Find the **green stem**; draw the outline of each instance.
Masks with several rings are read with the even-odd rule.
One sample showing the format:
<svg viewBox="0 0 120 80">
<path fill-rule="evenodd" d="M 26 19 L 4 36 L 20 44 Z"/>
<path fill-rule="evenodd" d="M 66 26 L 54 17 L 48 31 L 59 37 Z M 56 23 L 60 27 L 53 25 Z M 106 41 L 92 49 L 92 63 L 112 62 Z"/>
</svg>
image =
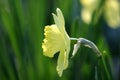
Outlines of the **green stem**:
<svg viewBox="0 0 120 80">
<path fill-rule="evenodd" d="M 98 77 L 97 66 L 95 66 L 95 80 L 98 80 Z"/>
<path fill-rule="evenodd" d="M 101 57 L 103 66 L 107 75 L 108 80 L 111 80 L 111 78 L 108 70 L 103 56 Z"/>
</svg>

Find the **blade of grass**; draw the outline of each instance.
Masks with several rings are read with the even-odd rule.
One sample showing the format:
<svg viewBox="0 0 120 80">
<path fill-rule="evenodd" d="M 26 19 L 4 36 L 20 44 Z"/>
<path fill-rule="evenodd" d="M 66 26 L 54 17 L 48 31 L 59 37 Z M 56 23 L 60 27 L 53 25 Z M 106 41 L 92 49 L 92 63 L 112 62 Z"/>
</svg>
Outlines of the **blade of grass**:
<svg viewBox="0 0 120 80">
<path fill-rule="evenodd" d="M 7 4 L 4 4 L 2 8 L 1 9 L 1 14 L 3 25 L 4 23 L 3 27 L 7 33 L 10 40 L 10 41 L 12 48 L 14 51 L 13 55 L 15 55 L 15 59 L 17 63 L 18 64 L 20 65 L 16 65 L 17 70 L 20 80 L 24 80 L 20 78 L 22 78 L 19 70 L 22 68 L 23 62 L 22 64 L 22 59 L 18 45 L 18 41 L 16 37 L 15 30 L 14 32 L 15 28 L 14 19 L 12 15 L 11 16 L 11 11 L 9 7 L 8 8 L 7 6 L 7 11 L 6 9 L 6 5 L 8 6 L 10 5 L 9 3 L 9 5 Z"/>
<path fill-rule="evenodd" d="M 33 49 L 31 54 L 34 56 L 32 57 L 34 61 L 34 65 L 36 77 L 39 79 L 44 79 L 44 74 L 46 73 L 42 70 L 44 70 L 44 59 L 42 57 L 42 52 L 41 45 L 43 37 L 43 24 L 44 26 L 46 15 L 45 17 L 46 11 L 46 6 L 47 8 L 46 4 L 46 0 L 38 0 L 32 1 L 34 0 L 30 0 L 26 1 L 28 2 L 28 12 L 27 10 L 28 17 L 27 15 L 29 22 L 29 30 L 28 34 L 30 41 L 30 45 L 32 45 Z"/>
<path fill-rule="evenodd" d="M 5 42 L 4 38 L 1 38 L 0 43 L 0 64 L 1 68 L 0 69 L 3 69 L 1 70 L 0 70 L 2 79 L 0 80 L 2 80 L 6 79 L 4 80 L 8 79 L 6 77 L 8 74 L 9 80 L 16 80 L 16 78 L 14 70 L 12 64 L 11 65 L 12 61 L 10 59 L 7 48 Z M 4 73 L 6 70 L 7 74 Z"/>
</svg>

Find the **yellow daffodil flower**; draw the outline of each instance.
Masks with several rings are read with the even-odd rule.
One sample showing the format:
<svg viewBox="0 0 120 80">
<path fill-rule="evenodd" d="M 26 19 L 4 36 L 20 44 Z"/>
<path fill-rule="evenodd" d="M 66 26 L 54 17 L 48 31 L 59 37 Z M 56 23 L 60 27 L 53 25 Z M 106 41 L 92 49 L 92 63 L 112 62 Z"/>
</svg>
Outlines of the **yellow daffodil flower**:
<svg viewBox="0 0 120 80">
<path fill-rule="evenodd" d="M 44 36 L 45 34 L 45 39 L 44 39 L 42 44 L 43 52 L 44 55 L 49 57 L 53 57 L 55 53 L 59 52 L 59 54 L 57 64 L 57 71 L 60 77 L 61 76 L 62 76 L 63 69 L 64 71 L 68 66 L 68 59 L 70 48 L 70 39 L 67 33 L 66 32 L 65 27 L 65 23 L 63 15 L 60 9 L 58 7 L 56 11 L 57 13 L 57 15 L 53 14 L 52 13 L 55 23 L 55 24 L 48 26 L 50 25 L 46 26 L 45 25 L 44 33 L 45 31 Z"/>
<path fill-rule="evenodd" d="M 120 25 L 120 4 L 119 0 L 107 0 L 105 1 L 104 10 L 104 16 L 108 25 L 112 28 L 115 29 L 119 27 Z"/>
</svg>

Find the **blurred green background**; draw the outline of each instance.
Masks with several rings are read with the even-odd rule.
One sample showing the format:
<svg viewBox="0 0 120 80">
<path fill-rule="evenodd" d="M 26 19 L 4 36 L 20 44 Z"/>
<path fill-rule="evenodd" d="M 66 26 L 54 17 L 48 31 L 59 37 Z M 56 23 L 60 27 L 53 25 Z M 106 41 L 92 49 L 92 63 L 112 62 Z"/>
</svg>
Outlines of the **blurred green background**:
<svg viewBox="0 0 120 80">
<path fill-rule="evenodd" d="M 120 1 L 118 0 L 0 0 L 0 80 L 119 80 L 120 78 L 119 76 L 120 72 Z M 91 49 L 81 46 L 79 50 L 73 59 L 69 59 L 69 66 L 63 73 L 62 77 L 59 77 L 56 70 L 57 58 L 58 54 L 57 53 L 53 59 L 43 56 L 41 45 L 43 41 L 44 35 L 43 30 L 44 32 L 44 26 L 54 24 L 53 18 L 51 14 L 51 13 L 55 13 L 56 8 L 60 8 L 62 10 L 65 20 L 65 24 L 67 32 L 68 33 L 70 37 L 77 37 L 75 38 L 83 37 L 95 43 L 103 55 L 102 58 L 98 59 L 96 55 Z M 71 41 L 71 50 L 70 55 L 70 57 L 73 49 L 73 45 L 76 43 L 75 41 Z"/>
</svg>

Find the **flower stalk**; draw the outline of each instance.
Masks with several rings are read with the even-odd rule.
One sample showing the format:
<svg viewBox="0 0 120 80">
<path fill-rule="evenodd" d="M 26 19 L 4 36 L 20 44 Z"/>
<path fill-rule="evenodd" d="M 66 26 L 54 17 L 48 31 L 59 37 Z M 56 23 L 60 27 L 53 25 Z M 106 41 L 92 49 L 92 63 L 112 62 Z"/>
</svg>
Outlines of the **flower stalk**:
<svg viewBox="0 0 120 80">
<path fill-rule="evenodd" d="M 77 51 L 81 44 L 82 45 L 86 47 L 90 48 L 96 53 L 98 57 L 101 57 L 101 54 L 99 50 L 95 44 L 91 41 L 84 38 L 70 38 L 70 40 L 77 40 L 77 42 L 74 46 L 74 51 L 73 49 L 72 57 L 74 57 L 74 55 L 75 55 Z"/>
</svg>

